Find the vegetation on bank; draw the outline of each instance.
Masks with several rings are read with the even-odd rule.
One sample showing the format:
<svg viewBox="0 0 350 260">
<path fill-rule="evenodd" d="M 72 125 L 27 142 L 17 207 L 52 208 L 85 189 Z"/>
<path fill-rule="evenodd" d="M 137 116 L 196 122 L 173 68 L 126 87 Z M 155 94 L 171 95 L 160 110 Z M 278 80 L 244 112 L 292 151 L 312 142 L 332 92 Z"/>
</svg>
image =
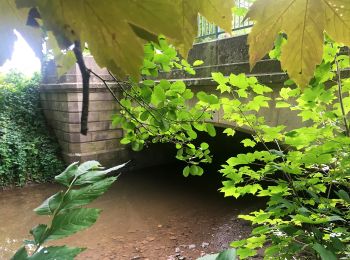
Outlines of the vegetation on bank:
<svg viewBox="0 0 350 260">
<path fill-rule="evenodd" d="M 53 134 L 48 131 L 44 116 L 40 108 L 39 87 L 40 76 L 36 75 L 29 79 L 18 73 L 12 72 L 0 78 L 0 186 L 3 187 L 11 185 L 17 185 L 21 186 L 27 183 L 36 182 L 47 182 L 52 180 L 54 176 L 61 172 L 64 165 L 58 155 L 59 148 Z"/>
</svg>

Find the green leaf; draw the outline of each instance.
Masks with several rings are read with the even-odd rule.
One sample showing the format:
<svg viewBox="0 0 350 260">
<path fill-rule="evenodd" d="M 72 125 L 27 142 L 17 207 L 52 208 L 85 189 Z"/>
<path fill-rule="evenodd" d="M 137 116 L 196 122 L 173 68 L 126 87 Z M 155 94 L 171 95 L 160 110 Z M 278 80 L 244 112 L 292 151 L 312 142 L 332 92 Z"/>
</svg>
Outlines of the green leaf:
<svg viewBox="0 0 350 260">
<path fill-rule="evenodd" d="M 129 138 L 125 137 L 120 140 L 120 144 L 121 144 L 125 145 L 130 143 L 131 141 Z"/>
<path fill-rule="evenodd" d="M 245 146 L 243 147 L 255 147 L 256 144 L 253 140 L 249 139 L 245 139 L 240 142 Z"/>
<path fill-rule="evenodd" d="M 28 260 L 72 260 L 80 253 L 86 249 L 82 248 L 73 248 L 65 246 L 51 246 L 49 247 L 44 247 L 39 251 L 28 258 Z"/>
<path fill-rule="evenodd" d="M 76 63 L 76 58 L 73 52 L 74 51 L 68 51 L 65 53 L 61 53 L 60 55 L 56 56 L 55 57 L 55 61 L 57 73 L 57 76 L 58 78 L 62 76 L 70 70 Z"/>
<path fill-rule="evenodd" d="M 48 198 L 38 207 L 33 210 L 39 215 L 52 215 L 59 206 L 62 201 L 62 198 L 63 192 L 61 191 L 57 193 Z"/>
<path fill-rule="evenodd" d="M 339 198 L 344 200 L 345 201 L 350 204 L 350 198 L 349 194 L 345 191 L 344 190 L 340 190 L 335 192 L 338 196 Z"/>
<path fill-rule="evenodd" d="M 218 104 L 219 102 L 219 101 L 218 97 L 212 94 L 208 94 L 202 91 L 201 91 L 197 93 L 197 98 L 201 101 L 212 105 L 214 104 Z"/>
<path fill-rule="evenodd" d="M 318 243 L 315 243 L 312 248 L 319 254 L 322 260 L 336 260 L 338 259 L 335 254 L 331 251 L 327 250 L 324 246 Z"/>
<path fill-rule="evenodd" d="M 106 175 L 114 171 L 116 171 L 126 166 L 129 162 L 126 162 L 126 163 L 118 165 L 108 169 L 99 171 L 90 171 L 80 176 L 79 177 L 74 183 L 74 185 L 77 185 L 90 184 L 100 180 L 106 177 Z"/>
<path fill-rule="evenodd" d="M 224 133 L 228 136 L 234 136 L 236 132 L 234 129 L 230 128 L 226 128 L 223 132 Z"/>
<path fill-rule="evenodd" d="M 245 89 L 239 89 L 235 91 L 237 92 L 237 93 L 240 98 L 248 98 L 248 91 Z"/>
<path fill-rule="evenodd" d="M 229 81 L 231 85 L 236 87 L 245 92 L 246 93 L 246 91 L 249 86 L 248 78 L 247 78 L 245 74 L 241 74 L 237 75 L 233 74 L 230 74 Z M 246 95 L 245 93 L 242 97 L 246 97 Z"/>
<path fill-rule="evenodd" d="M 167 132 L 170 128 L 170 125 L 168 121 L 164 118 L 162 118 L 161 122 L 159 128 L 160 126 L 160 128 L 163 132 Z"/>
<path fill-rule="evenodd" d="M 151 115 L 147 110 L 145 111 L 140 115 L 140 119 L 143 121 L 146 121 L 149 117 Z"/>
<path fill-rule="evenodd" d="M 187 166 L 183 169 L 183 175 L 184 177 L 188 177 L 190 173 L 190 168 L 191 167 Z"/>
<path fill-rule="evenodd" d="M 132 150 L 137 152 L 142 150 L 144 146 L 144 143 L 143 143 L 139 141 L 133 141 L 131 144 Z"/>
<path fill-rule="evenodd" d="M 236 249 L 231 248 L 233 249 L 229 249 L 216 254 L 206 255 L 197 259 L 198 260 L 237 260 Z"/>
<path fill-rule="evenodd" d="M 221 84 L 225 84 L 229 82 L 227 81 L 229 81 L 227 77 L 225 77 L 222 73 L 218 72 L 214 72 L 210 75 L 212 75 L 213 80 L 217 82 L 217 83 L 221 85 Z"/>
<path fill-rule="evenodd" d="M 196 60 L 193 62 L 193 66 L 199 66 L 205 63 L 204 62 L 203 60 Z"/>
<path fill-rule="evenodd" d="M 245 238 L 244 240 L 240 240 L 231 242 L 230 245 L 231 247 L 235 247 L 236 248 L 244 246 L 246 243 L 247 242 Z"/>
<path fill-rule="evenodd" d="M 78 177 L 83 174 L 91 170 L 101 169 L 101 165 L 98 161 L 90 160 L 92 161 L 88 161 L 81 164 L 80 165 L 78 168 L 77 172 L 75 174 L 76 177 Z"/>
<path fill-rule="evenodd" d="M 152 103 L 157 106 L 160 103 L 165 101 L 166 99 L 166 97 L 164 89 L 160 85 L 156 85 L 154 88 L 154 90 L 152 96 Z"/>
<path fill-rule="evenodd" d="M 11 259 L 12 260 L 27 260 L 28 258 L 28 254 L 25 247 L 24 246 L 20 248 Z"/>
<path fill-rule="evenodd" d="M 75 189 L 71 190 L 66 194 L 65 199 L 61 207 L 61 210 L 65 210 L 79 207 L 88 204 L 99 197 L 107 191 L 112 184 L 116 181 L 117 177 L 110 177 L 98 181 L 94 183 L 79 189 Z"/>
<path fill-rule="evenodd" d="M 254 228 L 252 231 L 252 235 L 264 234 L 270 231 L 270 228 L 266 226 L 261 226 Z"/>
<path fill-rule="evenodd" d="M 196 165 L 191 165 L 190 170 L 190 174 L 195 176 L 199 176 L 203 175 L 203 171 L 204 172 L 202 168 Z"/>
<path fill-rule="evenodd" d="M 117 126 L 121 124 L 122 124 L 125 119 L 122 115 L 114 115 L 112 118 L 112 124 L 113 126 Z"/>
<path fill-rule="evenodd" d="M 255 84 L 251 85 L 253 91 L 258 94 L 261 95 L 265 93 L 266 92 L 270 92 L 274 91 L 270 88 L 266 86 L 260 84 L 254 83 Z M 251 78 L 253 77 L 249 78 L 249 79 L 253 79 Z"/>
<path fill-rule="evenodd" d="M 102 210 L 90 208 L 80 208 L 78 209 L 73 209 L 61 212 L 60 214 L 56 215 L 52 222 L 52 224 L 48 233 L 48 236 L 46 240 L 54 240 L 63 238 L 71 235 L 77 232 L 88 228 L 93 225 L 96 221 L 101 211 Z"/>
<path fill-rule="evenodd" d="M 56 176 L 55 175 L 55 180 L 60 183 L 66 186 L 69 186 L 70 183 L 74 177 L 76 172 L 78 168 L 78 162 L 75 162 L 70 165 L 60 174 Z"/>
<path fill-rule="evenodd" d="M 286 102 L 284 102 L 280 101 L 282 102 L 277 102 L 276 104 L 276 108 L 287 108 L 291 106 L 292 105 Z"/>
<path fill-rule="evenodd" d="M 200 146 L 202 150 L 207 150 L 209 148 L 209 144 L 204 142 L 203 143 L 202 142 Z"/>
<path fill-rule="evenodd" d="M 197 137 L 197 133 L 191 129 L 188 129 L 186 132 L 191 139 L 196 139 Z"/>
<path fill-rule="evenodd" d="M 190 89 L 186 89 L 184 93 L 182 95 L 183 98 L 187 100 L 192 99 L 194 95 L 192 91 Z"/>
<path fill-rule="evenodd" d="M 186 88 L 186 86 L 184 82 L 180 81 L 175 81 L 177 82 L 172 83 L 170 89 L 172 91 L 176 93 L 177 93 L 181 94 L 185 92 Z"/>
<path fill-rule="evenodd" d="M 264 235 L 260 235 L 262 236 L 253 236 L 248 238 L 247 241 L 247 247 L 250 248 L 262 248 L 263 246 L 266 241 L 266 236 Z"/>
<path fill-rule="evenodd" d="M 249 164 L 255 161 L 256 159 L 254 154 L 249 153 L 247 154 L 239 154 L 235 157 L 232 157 L 227 160 L 227 163 L 231 166 L 235 166 L 243 164 Z"/>
<path fill-rule="evenodd" d="M 211 124 L 206 124 L 206 128 L 208 133 L 211 137 L 215 137 L 216 135 L 216 131 L 215 127 Z"/>
<path fill-rule="evenodd" d="M 275 255 L 277 255 L 280 251 L 281 250 L 280 246 L 276 245 L 275 246 L 271 246 L 267 247 L 264 253 L 265 253 L 265 256 L 270 257 L 270 258 Z"/>
<path fill-rule="evenodd" d="M 79 176 L 84 174 L 89 171 L 95 169 L 99 169 L 101 166 L 99 162 L 95 161 L 88 161 L 83 163 L 79 166 L 77 166 L 78 163 L 76 162 L 67 167 L 67 168 L 64 172 L 60 174 L 55 177 L 55 180 L 64 185 L 69 186 L 70 182 L 75 178 L 79 177 Z"/>
<path fill-rule="evenodd" d="M 256 110 L 257 112 L 263 107 L 269 107 L 269 105 L 267 101 L 271 98 L 260 95 L 259 96 L 255 96 L 252 101 L 248 102 L 247 107 L 248 108 L 252 110 Z"/>
<path fill-rule="evenodd" d="M 310 217 L 304 215 L 298 214 L 293 217 L 294 220 L 302 223 L 315 224 L 319 224 L 326 223 L 330 221 L 330 219 L 326 217 L 325 218 L 321 218 L 313 219 Z"/>
<path fill-rule="evenodd" d="M 31 234 L 33 235 L 35 243 L 37 244 L 41 244 L 46 238 L 46 236 L 44 236 L 44 234 L 48 227 L 46 226 L 48 225 L 40 224 L 39 224 L 30 231 Z"/>
<path fill-rule="evenodd" d="M 144 85 L 150 87 L 154 86 L 154 80 L 151 80 L 147 79 L 149 80 L 145 80 L 141 83 Z"/>
<path fill-rule="evenodd" d="M 256 255 L 257 251 L 249 248 L 240 248 L 238 249 L 237 250 L 237 254 L 240 258 L 241 259 L 247 259 L 245 258 L 251 257 Z"/>
</svg>

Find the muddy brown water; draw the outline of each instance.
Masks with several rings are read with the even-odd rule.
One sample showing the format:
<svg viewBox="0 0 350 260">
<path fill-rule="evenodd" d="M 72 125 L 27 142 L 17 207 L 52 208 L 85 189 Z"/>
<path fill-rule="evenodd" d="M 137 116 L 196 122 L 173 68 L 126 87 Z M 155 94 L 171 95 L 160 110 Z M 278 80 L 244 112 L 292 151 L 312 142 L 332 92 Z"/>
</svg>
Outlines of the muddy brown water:
<svg viewBox="0 0 350 260">
<path fill-rule="evenodd" d="M 194 259 L 206 253 L 215 252 L 228 247 L 229 242 L 247 236 L 250 229 L 249 224 L 236 218 L 239 214 L 246 213 L 259 206 L 257 202 L 226 199 L 217 190 L 218 186 L 212 178 L 185 178 L 181 176 L 181 169 L 176 167 L 168 166 L 123 173 L 109 191 L 89 206 L 103 209 L 102 213 L 96 224 L 90 228 L 65 239 L 54 242 L 58 245 L 66 244 L 70 246 L 87 247 L 86 251 L 77 257 L 80 259 Z M 28 231 L 38 223 L 46 223 L 49 218 L 36 216 L 32 210 L 36 207 L 46 198 L 62 188 L 54 184 L 44 184 L 11 189 L 0 192 L 0 259 L 9 259 L 17 248 L 21 246 L 23 239 L 31 238 Z"/>
</svg>

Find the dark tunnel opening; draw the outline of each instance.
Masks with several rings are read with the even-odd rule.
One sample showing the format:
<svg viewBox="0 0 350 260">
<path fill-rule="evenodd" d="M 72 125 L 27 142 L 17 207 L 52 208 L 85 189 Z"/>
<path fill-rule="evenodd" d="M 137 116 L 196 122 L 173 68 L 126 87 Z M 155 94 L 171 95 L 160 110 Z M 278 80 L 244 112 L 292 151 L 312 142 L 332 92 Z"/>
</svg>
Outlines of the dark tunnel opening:
<svg viewBox="0 0 350 260">
<path fill-rule="evenodd" d="M 160 174 L 159 175 L 155 174 L 157 179 L 163 179 L 165 174 L 167 179 L 177 182 L 191 185 L 194 189 L 198 188 L 202 192 L 209 192 L 207 193 L 223 197 L 223 194 L 217 191 L 222 187 L 222 183 L 225 179 L 219 171 L 229 158 L 237 155 L 241 153 L 253 152 L 257 150 L 263 150 L 264 148 L 261 144 L 253 148 L 244 146 L 241 141 L 247 138 L 253 138 L 250 134 L 236 130 L 235 136 L 229 136 L 222 132 L 226 129 L 222 127 L 216 127 L 216 136 L 212 137 L 204 132 L 197 132 L 198 137 L 195 141 L 195 144 L 200 145 L 203 141 L 209 144 L 213 160 L 211 164 L 203 164 L 199 165 L 204 169 L 204 174 L 201 176 L 192 176 L 184 177 L 182 173 L 183 169 L 187 164 L 175 158 L 177 150 L 173 144 L 152 144 L 141 152 L 132 153 L 132 169 L 140 169 L 141 173 L 146 168 L 149 173 L 149 169 L 153 169 Z M 243 198 L 239 199 L 245 201 L 256 200 L 258 198 L 248 195 Z M 143 167 L 137 167 L 141 165 Z"/>
</svg>

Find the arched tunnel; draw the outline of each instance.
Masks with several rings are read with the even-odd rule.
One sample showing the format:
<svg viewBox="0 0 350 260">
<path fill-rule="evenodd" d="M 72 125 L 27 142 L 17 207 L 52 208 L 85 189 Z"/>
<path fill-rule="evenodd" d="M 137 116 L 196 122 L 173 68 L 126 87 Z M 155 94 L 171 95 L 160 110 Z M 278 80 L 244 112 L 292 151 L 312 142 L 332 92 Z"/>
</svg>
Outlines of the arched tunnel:
<svg viewBox="0 0 350 260">
<path fill-rule="evenodd" d="M 176 159 L 176 153 L 177 151 L 174 144 L 151 144 L 140 152 L 132 152 L 130 155 L 131 162 L 129 168 L 134 169 L 143 169 L 151 167 L 158 168 L 164 168 L 165 172 L 164 174 L 174 174 L 179 176 L 189 182 L 197 183 L 201 184 L 206 183 L 205 185 L 208 189 L 217 190 L 221 187 L 221 182 L 223 181 L 223 177 L 219 171 L 222 165 L 226 163 L 227 159 L 241 153 L 253 152 L 264 148 L 262 146 L 258 145 L 254 148 L 244 146 L 241 141 L 247 138 L 252 138 L 251 134 L 241 131 L 236 131 L 234 136 L 229 136 L 222 132 L 227 128 L 219 126 L 215 126 L 217 136 L 213 137 L 209 136 L 206 132 L 197 132 L 198 137 L 193 144 L 200 145 L 203 141 L 209 144 L 212 157 L 212 163 L 203 163 L 199 165 L 204 169 L 204 174 L 201 176 L 190 176 L 186 178 L 182 176 L 182 170 L 187 164 Z"/>
</svg>

